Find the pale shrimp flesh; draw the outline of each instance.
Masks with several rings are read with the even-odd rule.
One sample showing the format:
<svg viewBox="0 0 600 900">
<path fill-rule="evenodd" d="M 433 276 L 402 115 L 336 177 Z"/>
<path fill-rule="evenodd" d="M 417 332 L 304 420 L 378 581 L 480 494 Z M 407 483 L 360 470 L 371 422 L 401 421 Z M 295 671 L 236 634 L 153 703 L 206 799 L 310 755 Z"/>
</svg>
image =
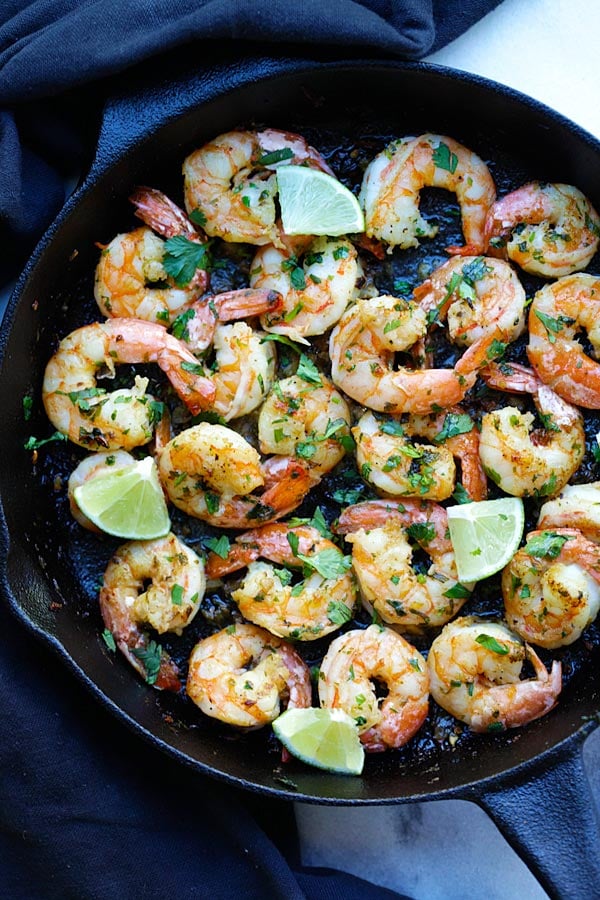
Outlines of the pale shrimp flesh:
<svg viewBox="0 0 600 900">
<path fill-rule="evenodd" d="M 412 369 L 405 366 L 394 367 L 396 353 L 410 350 L 427 334 L 427 319 L 425 310 L 409 300 L 385 295 L 370 299 L 361 298 L 346 311 L 332 332 L 330 339 L 330 352 L 333 382 L 354 400 L 371 409 L 394 414 L 435 412 L 458 404 L 475 383 L 478 369 L 489 361 L 490 344 L 496 338 L 486 337 L 475 342 L 463 355 L 452 368 L 434 368 Z"/>
<path fill-rule="evenodd" d="M 425 133 L 418 137 L 407 137 L 394 141 L 370 163 L 365 172 L 359 199 L 365 213 L 366 234 L 387 243 L 390 249 L 397 246 L 403 249 L 419 246 L 419 238 L 433 238 L 438 229 L 423 218 L 419 210 L 420 192 L 424 187 L 442 188 L 455 193 L 460 207 L 465 244 L 464 248 L 448 248 L 454 252 L 471 255 L 482 253 L 484 249 L 484 227 L 488 211 L 496 197 L 495 186 L 487 165 L 474 153 L 450 137 Z"/>
<path fill-rule="evenodd" d="M 339 319 L 356 292 L 357 283 L 361 270 L 354 245 L 344 238 L 316 237 L 302 254 L 294 254 L 271 245 L 263 246 L 256 254 L 250 268 L 250 287 L 276 291 L 283 296 L 283 308 L 279 311 L 265 313 L 260 321 L 265 330 L 285 334 L 295 340 L 321 334 L 330 329 Z"/>
<path fill-rule="evenodd" d="M 272 129 L 257 132 L 247 131 L 232 131 L 218 136 L 188 156 L 183 163 L 185 206 L 190 216 L 196 221 L 202 221 L 202 226 L 208 235 L 232 242 L 240 242 L 258 245 L 273 244 L 278 247 L 283 247 L 275 202 L 277 192 L 276 170 L 279 165 L 306 165 L 332 174 L 323 157 L 300 136 Z"/>
<path fill-rule="evenodd" d="M 258 433 L 260 449 L 263 454 L 295 456 L 303 462 L 314 475 L 321 476 L 333 469 L 341 460 L 347 451 L 353 449 L 353 440 L 350 433 L 351 417 L 348 405 L 343 397 L 323 374 L 310 369 L 310 382 L 298 374 L 278 381 L 261 407 L 258 419 Z"/>
<path fill-rule="evenodd" d="M 524 725 L 548 713 L 555 706 L 562 687 L 561 663 L 554 660 L 550 673 L 531 647 L 525 644 L 502 623 L 475 617 L 462 617 L 447 624 L 432 644 L 428 657 L 431 691 L 433 698 L 442 708 L 477 732 L 499 732 Z M 528 659 L 536 673 L 533 679 L 520 680 L 523 663 Z"/>
<path fill-rule="evenodd" d="M 68 481 L 68 495 L 70 511 L 75 520 L 83 527 L 94 532 L 100 532 L 99 528 L 91 522 L 87 516 L 83 513 L 78 505 L 74 495 L 75 489 L 91 479 L 134 465 L 136 460 L 131 454 L 123 450 L 117 450 L 112 452 L 101 452 L 85 457 L 72 472 Z"/>
<path fill-rule="evenodd" d="M 531 182 L 510 193 L 494 203 L 488 213 L 485 225 L 485 246 L 490 255 L 507 257 L 529 273 L 547 278 L 558 278 L 584 269 L 597 251 L 600 235 L 600 218 L 590 202 L 581 191 L 572 185 Z"/>
<path fill-rule="evenodd" d="M 413 737 L 425 722 L 429 706 L 429 680 L 426 661 L 414 647 L 393 630 L 372 624 L 365 630 L 349 631 L 333 640 L 320 666 L 319 681 L 319 698 L 322 707 L 343 710 L 355 720 L 362 744 L 367 752 L 380 752 L 401 747 Z M 388 690 L 385 698 L 378 696 L 377 687 L 382 682 Z"/>
<path fill-rule="evenodd" d="M 588 356 L 577 339 L 577 333 L 585 331 L 595 357 L 600 356 L 600 278 L 586 274 L 578 274 L 562 278 L 537 292 L 530 308 L 528 358 L 540 379 L 564 399 L 586 408 L 600 409 L 600 363 Z"/>
<path fill-rule="evenodd" d="M 236 727 L 248 730 L 258 729 L 272 722 L 282 712 L 282 705 L 288 708 L 303 708 L 311 706 L 312 694 L 309 670 L 292 646 L 255 625 L 236 623 L 200 641 L 194 648 L 190 657 L 186 690 L 188 695 L 204 714 Z"/>
<path fill-rule="evenodd" d="M 585 536 L 588 540 L 600 543 L 600 481 L 584 484 L 566 485 L 558 496 L 544 503 L 540 510 L 537 529 L 568 528 L 575 528 Z"/>
<path fill-rule="evenodd" d="M 212 579 L 246 566 L 248 570 L 239 588 L 231 593 L 244 617 L 280 637 L 305 641 L 315 640 L 337 630 L 352 618 L 357 596 L 357 592 L 349 558 L 344 556 L 337 546 L 313 527 L 308 525 L 289 526 L 278 523 L 250 531 L 238 537 L 224 560 L 214 553 L 209 558 L 207 571 Z M 262 560 L 266 560 L 285 568 L 277 568 Z M 294 572 L 301 575 L 301 580 L 294 576 Z"/>
<path fill-rule="evenodd" d="M 180 687 L 178 669 L 163 648 L 148 636 L 145 626 L 149 626 L 160 634 L 171 632 L 180 635 L 196 614 L 205 591 L 204 565 L 201 559 L 172 532 L 165 537 L 149 541 L 131 541 L 119 547 L 107 566 L 99 596 L 100 609 L 104 623 L 120 650 L 129 662 L 147 681 L 158 688 L 177 691 Z"/>
<path fill-rule="evenodd" d="M 339 517 L 336 531 L 346 535 L 346 540 L 352 544 L 352 559 L 365 607 L 371 611 L 375 610 L 383 622 L 406 633 L 422 633 L 424 629 L 441 626 L 454 616 L 470 596 L 474 585 L 459 583 L 453 547 L 449 537 L 447 515 L 444 508 L 435 503 L 411 501 L 378 500 L 360 503 L 346 508 Z M 430 557 L 431 564 L 418 570 L 412 565 L 413 541 Z"/>
<path fill-rule="evenodd" d="M 600 609 L 600 550 L 597 544 L 587 539 L 576 528 L 555 528 L 551 530 L 539 530 L 528 533 L 525 546 L 517 552 L 502 574 L 502 588 L 507 622 L 512 629 L 528 642 L 550 649 L 573 643 L 596 617 Z"/>
<path fill-rule="evenodd" d="M 259 523 L 271 522 L 288 514 L 299 505 L 315 482 L 306 467 L 297 460 L 287 457 L 272 457 L 263 463 L 257 451 L 237 432 L 225 426 L 203 422 L 181 432 L 167 444 L 158 457 L 159 476 L 171 503 L 186 513 L 218 527 L 248 529 Z M 254 493 L 262 488 L 262 494 Z"/>
<path fill-rule="evenodd" d="M 120 318 L 81 327 L 62 340 L 56 352 L 46 366 L 42 392 L 45 410 L 54 427 L 74 442 L 89 449 L 130 449 L 145 444 L 152 438 L 153 427 L 163 416 L 162 405 L 146 394 L 147 379 L 137 379 L 135 387 L 109 393 L 97 386 L 96 377 L 113 377 L 118 364 L 155 363 L 164 371 L 175 390 L 191 412 L 195 414 L 210 406 L 216 392 L 211 381 L 198 374 L 197 360 L 180 341 L 169 335 L 163 326 L 131 318 Z"/>
<path fill-rule="evenodd" d="M 502 390 L 531 393 L 542 424 L 542 428 L 534 428 L 535 416 L 529 412 L 524 413 L 515 406 L 507 406 L 485 414 L 481 419 L 480 454 L 483 467 L 488 477 L 506 493 L 520 497 L 551 497 L 559 493 L 582 463 L 585 453 L 585 435 L 582 416 L 576 408 L 559 397 L 552 389 L 541 383 L 532 371 L 516 364 L 491 364 L 482 374 L 487 384 Z"/>
</svg>

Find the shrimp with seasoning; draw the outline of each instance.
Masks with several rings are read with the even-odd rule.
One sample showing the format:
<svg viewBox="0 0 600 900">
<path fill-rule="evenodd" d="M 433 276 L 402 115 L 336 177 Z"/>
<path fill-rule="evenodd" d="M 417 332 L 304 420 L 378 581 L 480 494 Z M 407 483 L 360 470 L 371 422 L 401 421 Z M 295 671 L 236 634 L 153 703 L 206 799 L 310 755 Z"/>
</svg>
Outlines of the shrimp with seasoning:
<svg viewBox="0 0 600 900">
<path fill-rule="evenodd" d="M 507 622 L 512 629 L 527 641 L 549 649 L 570 644 L 579 638 L 584 630 L 596 617 L 600 609 L 600 550 L 597 544 L 587 539 L 576 528 L 557 528 L 550 530 L 539 530 L 528 533 L 526 545 L 517 552 L 502 574 L 502 588 Z"/>
<path fill-rule="evenodd" d="M 157 363 L 190 411 L 195 414 L 211 405 L 216 390 L 210 380 L 197 374 L 197 360 L 180 341 L 169 335 L 163 326 L 135 319 L 120 318 L 81 327 L 62 340 L 57 351 L 46 365 L 42 393 L 45 410 L 54 427 L 74 442 L 89 449 L 131 449 L 149 442 L 152 437 L 153 427 L 162 417 L 162 406 L 146 393 L 147 379 L 137 379 L 134 387 L 109 393 L 97 387 L 96 377 L 114 377 L 116 364 Z"/>
<path fill-rule="evenodd" d="M 544 503 L 540 510 L 537 529 L 560 528 L 575 528 L 589 540 L 600 544 L 600 481 L 585 484 L 566 485 L 558 496 Z"/>
<path fill-rule="evenodd" d="M 279 248 L 283 246 L 275 202 L 277 191 L 276 169 L 281 165 L 305 165 L 332 174 L 323 157 L 300 136 L 273 129 L 260 131 L 232 131 L 218 136 L 188 156 L 183 165 L 185 205 L 190 217 L 202 219 L 204 229 L 209 236 L 221 238 L 226 241 L 248 243 L 258 245 L 272 244 Z"/>
<path fill-rule="evenodd" d="M 586 354 L 576 337 L 579 332 L 586 331 L 594 356 L 600 355 L 600 278 L 587 274 L 578 274 L 562 278 L 537 292 L 530 307 L 528 358 L 540 379 L 564 399 L 586 408 L 600 409 L 600 363 Z"/>
<path fill-rule="evenodd" d="M 600 235 L 600 218 L 588 199 L 575 187 L 570 185 L 530 182 L 496 201 L 489 210 L 485 224 L 485 247 L 490 255 L 508 258 L 529 273 L 547 278 L 557 278 L 584 269 L 597 251 Z"/>
<path fill-rule="evenodd" d="M 494 732 L 524 725 L 546 714 L 555 706 L 562 687 L 561 663 L 554 660 L 550 673 L 531 647 L 524 643 L 503 624 L 475 617 L 462 617 L 447 624 L 432 644 L 428 657 L 428 664 L 432 697 L 442 708 L 477 732 Z M 534 679 L 520 680 L 523 663 L 528 659 L 536 672 Z"/>
<path fill-rule="evenodd" d="M 393 414 L 410 413 L 429 413 L 453 406 L 461 401 L 467 392 L 475 383 L 478 369 L 489 362 L 488 353 L 494 338 L 490 336 L 479 339 L 466 351 L 453 368 L 438 368 L 410 369 L 403 365 L 394 370 L 394 354 L 412 349 L 427 332 L 426 312 L 419 305 L 405 299 L 388 296 L 380 296 L 373 299 L 360 299 L 346 311 L 332 332 L 330 339 L 330 352 L 333 382 L 350 397 L 368 408 Z"/>
<path fill-rule="evenodd" d="M 281 701 L 286 702 L 287 708 L 305 708 L 311 705 L 312 694 L 309 670 L 292 646 L 256 626 L 248 624 L 236 624 L 198 642 L 191 653 L 186 689 L 188 696 L 205 714 L 231 725 L 248 730 L 260 728 L 272 722 L 281 712 Z"/>
<path fill-rule="evenodd" d="M 171 632 L 180 635 L 197 613 L 205 588 L 204 566 L 201 559 L 175 535 L 171 533 L 164 537 L 153 540 L 128 542 L 117 549 L 106 569 L 99 597 L 100 609 L 105 625 L 121 651 L 134 668 L 150 683 L 158 688 L 176 691 L 180 688 L 178 669 L 164 650 L 150 638 L 142 626 L 150 626 L 160 634 Z"/>
<path fill-rule="evenodd" d="M 344 456 L 347 450 L 353 448 L 353 441 L 350 433 L 351 415 L 346 401 L 333 385 L 323 374 L 314 372 L 309 382 L 297 374 L 277 382 L 261 408 L 258 420 L 258 432 L 260 449 L 263 454 L 294 456 L 300 459 L 314 475 L 321 476 L 333 469 Z"/>
<path fill-rule="evenodd" d="M 164 488 L 172 503 L 186 513 L 218 527 L 245 529 L 280 518 L 295 509 L 302 501 L 315 482 L 307 468 L 298 461 L 287 457 L 273 457 L 262 463 L 258 452 L 239 434 L 228 427 L 204 422 L 183 431 L 169 442 L 158 456 L 159 475 Z M 260 495 L 253 493 L 260 488 L 264 489 Z"/>
<path fill-rule="evenodd" d="M 339 517 L 336 531 L 346 535 L 346 540 L 352 544 L 352 562 L 359 584 L 364 606 L 371 612 L 375 611 L 385 623 L 406 633 L 422 633 L 424 628 L 437 627 L 449 621 L 470 597 L 473 585 L 459 583 L 457 575 L 454 550 L 449 537 L 447 515 L 444 508 L 432 502 L 378 500 L 360 503 L 346 508 Z M 432 560 L 427 571 L 419 572 L 412 565 L 413 550 L 409 539 L 415 542 Z"/>
<path fill-rule="evenodd" d="M 419 211 L 420 191 L 425 187 L 443 188 L 455 193 L 460 207 L 465 246 L 461 248 L 447 248 L 452 252 L 471 255 L 484 252 L 484 227 L 488 211 L 496 197 L 495 186 L 487 166 L 477 155 L 449 137 L 431 134 L 425 134 L 418 137 L 407 137 L 394 141 L 370 163 L 365 172 L 359 199 L 365 213 L 366 235 L 388 243 L 390 250 L 397 245 L 403 249 L 419 246 L 419 238 L 433 238 L 439 229 L 423 219 Z"/>
<path fill-rule="evenodd" d="M 335 631 L 352 618 L 357 596 L 357 592 L 350 562 L 332 541 L 326 538 L 314 527 L 307 525 L 289 526 L 278 523 L 250 531 L 238 537 L 224 560 L 212 553 L 209 557 L 206 568 L 210 578 L 217 578 L 247 566 L 248 570 L 240 588 L 232 592 L 232 597 L 244 617 L 280 637 L 306 641 L 314 640 Z M 293 575 L 288 568 L 277 569 L 260 558 L 289 568 L 302 570 L 302 580 L 292 584 Z"/>
<path fill-rule="evenodd" d="M 416 649 L 393 630 L 372 624 L 365 630 L 349 631 L 332 641 L 320 667 L 319 684 L 319 699 L 322 707 L 343 710 L 357 722 L 360 740 L 367 752 L 380 752 L 401 747 L 409 741 L 423 725 L 428 714 L 429 680 L 426 661 Z M 377 697 L 376 686 L 382 682 L 388 690 L 385 698 Z"/>
<path fill-rule="evenodd" d="M 288 335 L 292 339 L 301 341 L 307 336 L 322 334 L 333 326 L 338 321 L 354 295 L 361 270 L 354 245 L 344 238 L 317 237 L 300 256 L 270 245 L 261 248 L 255 256 L 250 269 L 250 286 L 279 292 L 283 298 L 283 307 L 280 311 L 265 313 L 260 321 L 265 330 Z"/>
</svg>

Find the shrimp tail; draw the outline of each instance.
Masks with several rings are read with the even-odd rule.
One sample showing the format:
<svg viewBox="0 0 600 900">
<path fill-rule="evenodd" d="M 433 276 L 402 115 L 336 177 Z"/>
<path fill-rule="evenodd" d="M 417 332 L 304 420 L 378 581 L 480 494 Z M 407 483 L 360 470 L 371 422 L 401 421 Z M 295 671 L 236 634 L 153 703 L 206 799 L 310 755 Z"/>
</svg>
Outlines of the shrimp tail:
<svg viewBox="0 0 600 900">
<path fill-rule="evenodd" d="M 470 256 L 476 256 L 480 255 L 483 249 L 481 244 L 468 243 L 462 246 L 460 245 L 453 245 L 446 247 L 446 252 L 451 256 L 461 256 L 465 257 Z"/>
<path fill-rule="evenodd" d="M 186 214 L 178 206 L 159 190 L 144 186 L 137 186 L 129 198 L 135 209 L 135 216 L 140 219 L 157 233 L 167 238 L 182 235 L 193 241 L 202 243 L 206 242 L 206 236 L 194 225 Z"/>
</svg>

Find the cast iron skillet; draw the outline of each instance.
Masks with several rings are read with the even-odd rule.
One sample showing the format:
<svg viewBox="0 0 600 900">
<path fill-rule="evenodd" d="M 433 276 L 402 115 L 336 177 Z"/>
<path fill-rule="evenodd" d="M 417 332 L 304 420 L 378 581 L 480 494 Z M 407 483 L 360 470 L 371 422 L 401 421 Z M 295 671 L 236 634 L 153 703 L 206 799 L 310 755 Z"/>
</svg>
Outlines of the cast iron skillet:
<svg viewBox="0 0 600 900">
<path fill-rule="evenodd" d="M 91 589 L 87 568 L 79 568 L 81 553 L 75 528 L 48 522 L 48 509 L 55 509 L 53 482 L 32 470 L 31 455 L 23 451 L 23 442 L 29 433 L 48 434 L 48 425 L 36 401 L 33 421 L 24 423 L 21 398 L 30 391 L 38 398 L 43 368 L 59 337 L 89 318 L 89 277 L 98 254 L 93 244 L 132 224 L 126 198 L 132 186 L 144 182 L 167 188 L 178 183 L 179 164 L 188 150 L 220 132 L 250 121 L 299 130 L 321 128 L 331 135 L 400 135 L 431 130 L 452 135 L 492 160 L 500 160 L 516 186 L 531 177 L 576 183 L 599 209 L 600 144 L 559 115 L 521 95 L 482 79 L 433 66 L 363 61 L 247 60 L 119 95 L 105 110 L 96 157 L 86 178 L 43 239 L 18 284 L 4 321 L 0 394 L 4 408 L 0 440 L 0 486 L 3 509 L 2 584 L 8 604 L 29 630 L 47 641 L 103 704 L 137 733 L 192 769 L 252 790 L 290 799 L 336 804 L 377 804 L 448 798 L 470 799 L 485 808 L 552 895 L 577 898 L 595 895 L 600 884 L 597 828 L 581 757 L 582 742 L 596 724 L 599 706 L 600 678 L 595 640 L 588 641 L 570 663 L 572 674 L 556 710 L 523 730 L 499 736 L 471 736 L 442 748 L 431 735 L 416 754 L 371 756 L 363 778 L 341 778 L 292 763 L 282 780 L 276 753 L 265 749 L 264 741 L 225 739 L 221 730 L 176 721 L 179 711 L 136 678 L 124 662 L 109 655 L 99 637 L 99 618 L 85 603 Z"/>
</svg>

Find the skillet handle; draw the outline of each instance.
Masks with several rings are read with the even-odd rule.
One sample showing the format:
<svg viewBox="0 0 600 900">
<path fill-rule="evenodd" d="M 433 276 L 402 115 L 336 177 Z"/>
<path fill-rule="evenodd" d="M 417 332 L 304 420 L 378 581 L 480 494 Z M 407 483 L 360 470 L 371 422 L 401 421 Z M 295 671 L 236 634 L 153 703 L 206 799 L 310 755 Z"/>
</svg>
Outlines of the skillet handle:
<svg viewBox="0 0 600 900">
<path fill-rule="evenodd" d="M 534 874 L 551 897 L 561 900 L 578 900 L 600 896 L 600 832 L 595 804 L 583 763 L 583 735 L 576 736 L 545 757 L 543 763 L 529 768 L 525 774 L 522 768 L 513 778 L 505 778 L 495 787 L 484 787 L 479 796 L 472 797 L 490 816 L 504 836 Z"/>
</svg>

